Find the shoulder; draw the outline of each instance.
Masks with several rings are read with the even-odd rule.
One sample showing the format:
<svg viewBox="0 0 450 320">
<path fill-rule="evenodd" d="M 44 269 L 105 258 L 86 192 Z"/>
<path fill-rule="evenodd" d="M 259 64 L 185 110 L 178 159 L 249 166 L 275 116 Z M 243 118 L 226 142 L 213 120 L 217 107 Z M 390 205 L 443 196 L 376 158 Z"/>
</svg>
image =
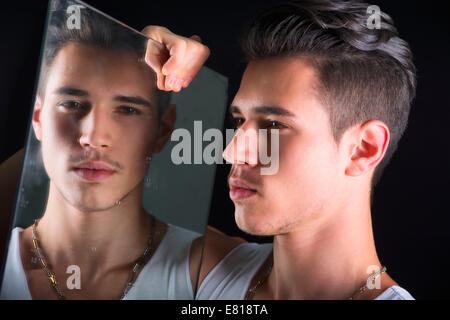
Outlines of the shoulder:
<svg viewBox="0 0 450 320">
<path fill-rule="evenodd" d="M 19 250 L 24 270 L 27 272 L 28 270 L 39 269 L 39 265 L 37 265 L 35 260 L 33 259 L 34 255 L 34 249 L 32 243 L 33 243 L 32 238 L 32 230 L 31 226 L 27 228 L 19 231 L 19 234 L 17 235 L 18 243 L 20 250 Z"/>
<path fill-rule="evenodd" d="M 374 300 L 415 300 L 412 296 L 407 290 L 403 288 L 393 279 L 392 279 L 390 275 L 386 273 L 384 277 L 381 282 L 381 289 L 373 289 L 373 295 L 367 299 Z"/>
<path fill-rule="evenodd" d="M 23 228 L 17 227 L 12 230 L 8 248 L 8 252 L 4 266 L 4 274 L 9 276 L 3 278 L 2 285 L 0 291 L 0 300 L 7 299 L 31 299 L 28 288 L 24 267 L 21 256 L 21 248 L 22 244 L 21 238 L 23 238 Z"/>
<path fill-rule="evenodd" d="M 184 228 L 183 227 L 171 224 L 166 224 L 166 233 L 165 237 L 171 237 L 176 239 L 180 239 L 184 241 L 191 242 L 195 239 L 202 236 L 201 235 L 201 234 L 192 230 Z"/>
<path fill-rule="evenodd" d="M 257 243 L 241 243 L 233 248 L 225 257 L 212 268 L 204 278 L 196 293 L 196 299 L 229 300 L 244 299 L 247 291 L 255 276 L 259 272 L 263 272 L 267 270 L 268 264 L 263 270 L 263 267 L 271 254 L 273 247 L 272 243 L 261 244 Z"/>
<path fill-rule="evenodd" d="M 198 268 L 200 267 L 198 286 L 202 283 L 205 278 L 214 267 L 228 254 L 236 247 L 247 242 L 243 239 L 238 237 L 231 237 L 216 229 L 208 225 L 205 232 L 205 235 L 194 240 L 191 247 L 190 263 L 191 277 L 193 283 L 195 282 L 195 278 L 198 273 Z"/>
<path fill-rule="evenodd" d="M 413 296 L 405 289 L 397 285 L 393 285 L 381 293 L 375 300 L 415 300 Z"/>
<path fill-rule="evenodd" d="M 8 247 L 8 256 L 16 255 L 20 255 L 21 250 L 19 248 L 23 248 L 25 243 L 24 242 L 23 237 L 24 239 L 24 229 L 20 227 L 15 227 L 11 232 Z"/>
</svg>

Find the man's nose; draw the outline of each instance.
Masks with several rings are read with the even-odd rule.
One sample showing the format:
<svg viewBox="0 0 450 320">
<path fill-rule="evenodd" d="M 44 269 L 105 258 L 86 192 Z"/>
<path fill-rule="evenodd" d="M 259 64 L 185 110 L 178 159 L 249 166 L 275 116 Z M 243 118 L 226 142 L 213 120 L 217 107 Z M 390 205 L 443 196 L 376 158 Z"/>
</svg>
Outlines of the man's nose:
<svg viewBox="0 0 450 320">
<path fill-rule="evenodd" d="M 258 156 L 258 137 L 257 130 L 252 127 L 247 127 L 247 129 L 243 126 L 237 130 L 231 142 L 227 146 L 223 153 L 223 158 L 228 162 L 234 164 L 245 164 L 253 167 L 257 165 L 259 161 Z"/>
<path fill-rule="evenodd" d="M 111 147 L 112 137 L 112 125 L 109 114 L 104 111 L 94 107 L 90 111 L 81 121 L 81 135 L 79 140 L 80 144 L 83 148 L 90 147 L 90 148 L 103 149 Z"/>
</svg>

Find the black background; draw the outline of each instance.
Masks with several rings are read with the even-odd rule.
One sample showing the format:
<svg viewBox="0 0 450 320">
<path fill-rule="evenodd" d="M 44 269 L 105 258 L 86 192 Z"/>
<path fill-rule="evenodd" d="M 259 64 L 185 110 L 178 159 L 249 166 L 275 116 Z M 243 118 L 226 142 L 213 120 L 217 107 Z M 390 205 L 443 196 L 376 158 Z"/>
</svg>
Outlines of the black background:
<svg viewBox="0 0 450 320">
<path fill-rule="evenodd" d="M 450 259 L 450 209 L 446 200 L 449 189 L 449 175 L 450 149 L 448 126 L 450 111 L 449 85 L 450 67 L 450 13 L 444 10 L 444 2 L 430 1 L 387 1 L 371 1 L 393 17 L 401 36 L 411 45 L 418 71 L 418 84 L 417 97 L 412 107 L 408 128 L 393 158 L 376 190 L 372 211 L 375 240 L 380 260 L 386 265 L 391 276 L 417 299 L 450 298 L 449 284 Z M 205 65 L 229 77 L 230 82 L 229 93 L 230 102 L 239 85 L 240 77 L 245 67 L 239 48 L 238 39 L 244 25 L 263 9 L 280 1 L 173 1 L 153 0 L 141 1 L 133 0 L 121 1 L 91 0 L 87 2 L 138 30 L 150 24 L 164 25 L 176 33 L 187 36 L 199 34 L 211 50 L 211 56 Z M 2 2 L 0 12 L 0 163 L 23 147 L 31 109 L 33 91 L 38 65 L 47 5 L 45 0 Z M 210 224 L 231 235 L 243 236 L 250 240 L 267 241 L 263 239 L 247 237 L 239 231 L 234 223 L 233 204 L 229 199 L 226 179 L 229 169 L 227 165 L 218 165 L 211 209 Z M 228 118 L 224 126 L 232 127 Z"/>
</svg>

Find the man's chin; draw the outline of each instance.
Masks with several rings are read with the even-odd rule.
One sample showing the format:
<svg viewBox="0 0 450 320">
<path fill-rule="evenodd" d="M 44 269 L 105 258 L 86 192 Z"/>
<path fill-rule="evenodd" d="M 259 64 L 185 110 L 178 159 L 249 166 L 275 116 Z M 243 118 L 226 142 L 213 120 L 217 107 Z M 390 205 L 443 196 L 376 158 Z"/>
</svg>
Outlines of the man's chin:
<svg viewBox="0 0 450 320">
<path fill-rule="evenodd" d="M 120 199 L 120 196 L 117 195 L 108 190 L 104 190 L 101 193 L 101 190 L 97 190 L 85 189 L 78 186 L 74 187 L 72 186 L 70 187 L 57 188 L 59 194 L 64 200 L 67 203 L 78 210 L 82 212 L 95 212 L 104 211 L 112 208 L 118 205 L 116 198 Z"/>
<path fill-rule="evenodd" d="M 269 225 L 261 214 L 261 212 L 258 213 L 254 211 L 244 210 L 240 210 L 243 208 L 236 207 L 235 214 L 235 220 L 238 227 L 241 231 L 254 236 L 271 236 L 272 234 Z"/>
<path fill-rule="evenodd" d="M 103 201 L 92 201 L 80 200 L 72 201 L 70 202 L 73 207 L 82 212 L 90 213 L 97 212 L 106 211 L 118 205 L 117 201 L 104 201 L 104 198 Z"/>
<path fill-rule="evenodd" d="M 73 205 L 76 209 L 82 212 L 89 213 L 99 212 L 106 211 L 116 206 L 116 204 L 104 205 L 93 205 L 87 204 L 81 203 L 83 204 L 77 204 Z"/>
</svg>

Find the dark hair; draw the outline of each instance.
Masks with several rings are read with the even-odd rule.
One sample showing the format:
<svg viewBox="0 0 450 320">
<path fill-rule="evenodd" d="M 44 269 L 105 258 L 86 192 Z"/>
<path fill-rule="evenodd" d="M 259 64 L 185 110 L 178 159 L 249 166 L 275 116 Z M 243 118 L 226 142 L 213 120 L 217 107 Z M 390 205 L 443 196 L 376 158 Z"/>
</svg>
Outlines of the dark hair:
<svg viewBox="0 0 450 320">
<path fill-rule="evenodd" d="M 256 17 L 244 34 L 241 44 L 248 61 L 277 57 L 299 57 L 310 63 L 318 73 L 318 91 L 320 98 L 330 117 L 330 123 L 335 141 L 339 142 L 342 135 L 349 127 L 372 120 L 380 120 L 388 126 L 390 133 L 390 142 L 384 157 L 375 170 L 372 180 L 372 188 L 378 182 L 383 170 L 390 160 L 406 127 L 411 103 L 415 95 L 416 84 L 415 67 L 412 61 L 412 54 L 407 43 L 400 38 L 391 18 L 386 13 L 380 12 L 380 29 L 372 29 L 368 27 L 368 4 L 359 1 L 325 0 L 307 0 L 282 4 L 267 10 Z"/>
<path fill-rule="evenodd" d="M 61 49 L 69 43 L 80 43 L 108 50 L 129 51 L 144 59 L 147 42 L 145 36 L 131 29 L 126 27 L 102 14 L 95 11 L 88 7 L 81 6 L 80 12 L 80 28 L 68 28 L 69 13 L 67 13 L 67 8 L 71 5 L 75 5 L 80 6 L 78 2 L 62 0 L 53 0 L 46 33 L 44 51 L 38 91 L 43 98 L 48 74 L 53 61 Z M 168 104 L 170 96 L 169 94 L 156 88 L 156 92 L 158 95 L 158 114 L 160 115 Z"/>
</svg>

